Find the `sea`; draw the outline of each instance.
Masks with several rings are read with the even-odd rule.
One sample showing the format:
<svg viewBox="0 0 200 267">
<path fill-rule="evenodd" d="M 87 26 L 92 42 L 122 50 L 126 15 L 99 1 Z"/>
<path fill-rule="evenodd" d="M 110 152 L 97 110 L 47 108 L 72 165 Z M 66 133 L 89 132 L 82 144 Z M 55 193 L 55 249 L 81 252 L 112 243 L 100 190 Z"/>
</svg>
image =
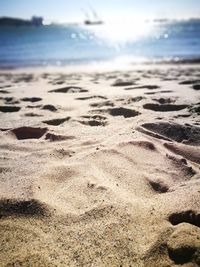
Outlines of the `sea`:
<svg viewBox="0 0 200 267">
<path fill-rule="evenodd" d="M 16 27 L 0 27 L 0 68 L 10 68 L 42 66 L 59 66 L 83 64 L 109 62 L 121 64 L 130 64 L 146 62 L 171 62 L 175 62 L 192 60 L 197 61 L 200 59 L 200 20 L 173 21 L 164 20 L 156 21 L 148 21 L 125 23 L 106 23 L 99 25 L 69 24 L 57 25 L 46 25 L 39 27 L 26 26 Z"/>
</svg>

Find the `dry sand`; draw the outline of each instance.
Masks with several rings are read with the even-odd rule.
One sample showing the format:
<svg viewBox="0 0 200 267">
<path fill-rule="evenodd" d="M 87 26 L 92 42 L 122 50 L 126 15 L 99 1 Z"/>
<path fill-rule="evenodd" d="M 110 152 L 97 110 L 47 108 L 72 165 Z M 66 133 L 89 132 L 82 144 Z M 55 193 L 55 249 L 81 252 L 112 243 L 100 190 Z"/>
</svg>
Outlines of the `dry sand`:
<svg viewBox="0 0 200 267">
<path fill-rule="evenodd" d="M 175 65 L 173 66 L 150 66 L 126 71 L 100 72 L 74 72 L 59 70 L 1 71 L 0 76 L 0 198 L 0 266 L 132 266 L 139 267 L 200 266 L 200 119 L 200 69 L 199 65 L 187 66 Z"/>
</svg>

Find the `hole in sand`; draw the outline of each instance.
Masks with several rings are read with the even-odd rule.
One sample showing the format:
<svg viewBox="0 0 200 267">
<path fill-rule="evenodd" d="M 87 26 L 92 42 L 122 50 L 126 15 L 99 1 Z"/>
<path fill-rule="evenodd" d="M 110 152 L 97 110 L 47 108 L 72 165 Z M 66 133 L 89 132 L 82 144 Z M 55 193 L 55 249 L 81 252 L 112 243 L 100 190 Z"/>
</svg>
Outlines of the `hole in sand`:
<svg viewBox="0 0 200 267">
<path fill-rule="evenodd" d="M 42 137 L 47 131 L 47 128 L 41 128 L 25 127 L 19 127 L 21 128 L 17 128 L 10 131 L 13 132 L 18 140 L 29 139 L 38 139 Z"/>
<path fill-rule="evenodd" d="M 196 90 L 200 90 L 200 84 L 195 84 L 197 85 L 193 85 L 193 89 Z"/>
<path fill-rule="evenodd" d="M 152 187 L 154 191 L 161 193 L 165 193 L 169 190 L 168 186 L 164 184 L 165 183 L 161 181 L 157 181 L 149 180 L 149 183 L 151 187 Z"/>
<path fill-rule="evenodd" d="M 34 199 L 28 200 L 24 200 L 6 199 L 2 199 L 4 200 L 0 200 L 0 218 L 2 218 L 10 216 L 41 216 L 45 215 L 45 214 L 47 210 L 44 204 L 40 203 L 39 201 Z"/>
<path fill-rule="evenodd" d="M 196 248 L 194 247 L 180 247 L 179 249 L 173 250 L 169 248 L 168 247 L 168 252 L 170 259 L 172 259 L 176 264 L 181 265 L 189 262 L 192 261 L 193 256 L 196 250 Z"/>
<path fill-rule="evenodd" d="M 185 211 L 178 213 L 174 213 L 169 216 L 169 220 L 172 225 L 176 225 L 182 223 L 189 223 L 198 227 L 200 227 L 200 214 L 195 212 L 191 210 L 187 210 L 189 211 Z"/>
</svg>

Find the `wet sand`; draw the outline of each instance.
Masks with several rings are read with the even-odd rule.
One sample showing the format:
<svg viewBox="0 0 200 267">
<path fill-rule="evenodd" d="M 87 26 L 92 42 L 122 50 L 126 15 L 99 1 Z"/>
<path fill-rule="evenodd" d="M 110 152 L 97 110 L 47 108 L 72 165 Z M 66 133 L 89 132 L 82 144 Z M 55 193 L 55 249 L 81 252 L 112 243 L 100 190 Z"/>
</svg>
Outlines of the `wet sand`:
<svg viewBox="0 0 200 267">
<path fill-rule="evenodd" d="M 17 70 L 0 72 L 0 242 L 0 266 L 130 266 L 139 267 L 200 266 L 200 105 L 200 65 L 186 65 L 162 66 L 156 65 L 124 71 L 67 71 L 63 69 L 51 70 Z"/>
</svg>

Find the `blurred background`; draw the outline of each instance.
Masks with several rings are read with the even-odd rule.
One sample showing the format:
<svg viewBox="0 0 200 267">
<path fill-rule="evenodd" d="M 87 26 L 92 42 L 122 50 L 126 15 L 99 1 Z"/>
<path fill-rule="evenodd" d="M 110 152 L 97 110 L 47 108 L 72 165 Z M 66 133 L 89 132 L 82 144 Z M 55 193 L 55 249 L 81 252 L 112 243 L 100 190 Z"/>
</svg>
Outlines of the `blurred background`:
<svg viewBox="0 0 200 267">
<path fill-rule="evenodd" d="M 84 0 L 78 0 L 74 1 L 66 0 L 36 0 L 32 1 L 22 0 L 0 0 L 0 68 L 14 67 L 60 65 L 87 64 L 105 62 L 110 62 L 113 64 L 128 64 L 148 62 L 176 61 L 199 61 L 200 57 L 200 4 L 199 0 L 170 0 L 166 1 L 152 0 L 98 0 L 89 2 Z"/>
</svg>

